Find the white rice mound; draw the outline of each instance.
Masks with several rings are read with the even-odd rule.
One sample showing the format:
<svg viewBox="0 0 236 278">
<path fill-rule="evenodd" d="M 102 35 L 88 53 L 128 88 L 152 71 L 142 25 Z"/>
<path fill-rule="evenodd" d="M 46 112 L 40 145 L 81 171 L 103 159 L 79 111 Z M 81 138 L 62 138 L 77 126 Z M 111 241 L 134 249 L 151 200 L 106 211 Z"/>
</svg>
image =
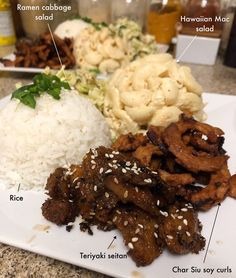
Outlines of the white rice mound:
<svg viewBox="0 0 236 278">
<path fill-rule="evenodd" d="M 16 99 L 11 100 L 0 111 L 0 187 L 4 185 L 8 188 L 17 187 L 21 183 L 21 189 L 30 190 L 42 190 L 50 173 L 60 166 L 80 163 L 85 154 L 91 149 L 101 145 L 109 146 L 111 142 L 109 129 L 102 115 L 90 101 L 81 96 L 75 91 L 65 91 L 61 92 L 61 100 L 54 100 L 50 95 L 44 94 L 37 99 L 37 104 L 35 110 L 21 103 Z"/>
</svg>

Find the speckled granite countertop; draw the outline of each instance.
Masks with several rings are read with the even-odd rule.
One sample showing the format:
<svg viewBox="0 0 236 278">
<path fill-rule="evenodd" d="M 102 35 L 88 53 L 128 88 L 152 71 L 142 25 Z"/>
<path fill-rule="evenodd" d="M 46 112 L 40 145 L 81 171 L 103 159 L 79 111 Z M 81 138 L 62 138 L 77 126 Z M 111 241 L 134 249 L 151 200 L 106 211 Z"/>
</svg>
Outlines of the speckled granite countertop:
<svg viewBox="0 0 236 278">
<path fill-rule="evenodd" d="M 79 277 L 88 278 L 105 278 L 106 276 L 64 263 L 38 255 L 34 254 L 1 244 L 0 245 L 0 278 L 9 278 L 13 277 L 22 278 L 50 278 L 54 277 L 61 278 Z M 191 67 L 194 76 L 202 85 L 205 92 L 210 92 L 226 94 L 236 95 L 236 69 L 234 69 L 223 66 L 220 60 L 218 60 L 215 66 L 187 65 Z M 15 83 L 19 82 L 28 83 L 32 75 L 3 73 L 0 72 L 0 98 L 10 93 L 14 88 Z"/>
</svg>

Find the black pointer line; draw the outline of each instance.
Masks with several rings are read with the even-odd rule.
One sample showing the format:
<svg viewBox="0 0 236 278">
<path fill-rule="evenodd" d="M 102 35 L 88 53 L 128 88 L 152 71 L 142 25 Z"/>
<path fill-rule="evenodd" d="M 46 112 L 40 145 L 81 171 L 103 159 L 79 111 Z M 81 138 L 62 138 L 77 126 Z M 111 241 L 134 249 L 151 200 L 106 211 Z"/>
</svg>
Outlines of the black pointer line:
<svg viewBox="0 0 236 278">
<path fill-rule="evenodd" d="M 117 237 L 115 235 L 112 241 L 108 247 L 107 249 L 109 249 L 113 243 L 116 239 Z"/>
<path fill-rule="evenodd" d="M 219 203 L 218 206 L 214 221 L 210 236 L 208 244 L 204 258 L 203 263 L 205 263 L 208 252 L 208 251 L 210 244 L 212 236 L 216 222 L 220 206 L 222 205 Z"/>
<path fill-rule="evenodd" d="M 18 186 L 17 192 L 19 192 L 21 186 L 20 182 Z"/>
</svg>

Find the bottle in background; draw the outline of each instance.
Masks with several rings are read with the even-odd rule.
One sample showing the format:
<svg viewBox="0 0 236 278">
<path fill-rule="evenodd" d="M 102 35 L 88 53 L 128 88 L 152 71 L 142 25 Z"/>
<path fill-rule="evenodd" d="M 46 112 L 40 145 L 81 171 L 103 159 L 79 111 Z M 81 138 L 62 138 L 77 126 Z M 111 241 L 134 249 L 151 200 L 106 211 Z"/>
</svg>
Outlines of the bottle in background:
<svg viewBox="0 0 236 278">
<path fill-rule="evenodd" d="M 111 3 L 112 3 L 111 12 L 111 17 L 113 24 L 117 19 L 122 18 L 127 18 L 136 22 L 143 28 L 144 26 L 145 18 L 147 10 L 147 0 L 112 0 Z"/>
<path fill-rule="evenodd" d="M 20 13 L 23 29 L 27 37 L 32 39 L 36 38 L 43 33 L 48 31 L 48 27 L 47 25 L 48 21 L 44 20 L 40 21 L 35 19 L 36 16 L 40 16 L 43 13 L 47 15 L 49 15 L 48 11 L 43 12 L 42 10 L 42 6 L 47 5 L 48 1 L 46 0 L 18 0 L 18 3 L 23 6 L 39 6 L 41 10 L 24 11 L 20 11 Z"/>
<path fill-rule="evenodd" d="M 219 22 L 215 22 L 215 17 L 221 15 L 221 5 L 220 0 L 189 0 L 186 5 L 184 9 L 184 13 L 183 16 L 185 17 L 194 19 L 195 18 L 200 19 L 198 18 L 211 19 L 208 21 L 201 22 L 197 21 L 186 22 L 182 20 L 181 21 L 182 25 L 182 29 L 181 33 L 183 34 L 190 35 L 195 35 L 209 37 L 215 37 L 217 38 L 221 36 L 223 23 Z M 197 32 L 195 28 L 202 28 L 203 24 L 206 31 Z M 214 31 L 208 31 L 208 29 L 212 28 L 213 26 Z"/>
<path fill-rule="evenodd" d="M 79 15 L 82 17 L 87 17 L 91 19 L 95 22 L 104 22 L 109 23 L 110 21 L 110 0 L 78 0 L 78 7 Z"/>
<path fill-rule="evenodd" d="M 172 38 L 176 36 L 176 24 L 179 20 L 182 10 L 182 8 L 181 1 L 177 0 L 164 0 L 160 1 L 152 1 L 149 10 L 147 18 L 147 32 L 155 36 L 157 42 L 163 44 L 168 44 L 171 42 Z"/>
<path fill-rule="evenodd" d="M 229 40 L 228 45 L 225 56 L 224 64 L 227 66 L 236 68 L 236 11 L 235 9 L 234 18 L 231 31 Z"/>
<path fill-rule="evenodd" d="M 221 53 L 223 56 L 226 52 L 227 46 L 229 41 L 230 33 L 231 31 L 234 18 L 234 14 L 236 10 L 236 0 L 224 0 L 222 7 L 224 12 L 224 16 L 227 18 L 229 18 L 229 21 L 225 22 L 223 26 L 223 30 L 222 33 L 220 51 L 221 49 Z"/>
<path fill-rule="evenodd" d="M 13 22 L 12 17 L 11 8 L 9 0 L 0 0 L 0 46 L 4 46 L 11 45 L 15 44 L 16 40 L 16 39 Z"/>
<path fill-rule="evenodd" d="M 51 0 L 47 3 L 50 4 L 60 6 L 69 6 L 70 8 L 70 10 L 65 11 L 67 12 L 59 11 L 53 11 L 53 21 L 50 22 L 50 26 L 53 31 L 56 29 L 59 24 L 73 17 L 78 15 L 77 2 L 74 0 Z"/>
<path fill-rule="evenodd" d="M 17 38 L 20 38 L 24 36 L 25 35 L 24 32 L 21 19 L 19 11 L 17 11 L 17 6 L 18 0 L 10 0 L 11 7 L 13 20 L 15 32 Z"/>
</svg>

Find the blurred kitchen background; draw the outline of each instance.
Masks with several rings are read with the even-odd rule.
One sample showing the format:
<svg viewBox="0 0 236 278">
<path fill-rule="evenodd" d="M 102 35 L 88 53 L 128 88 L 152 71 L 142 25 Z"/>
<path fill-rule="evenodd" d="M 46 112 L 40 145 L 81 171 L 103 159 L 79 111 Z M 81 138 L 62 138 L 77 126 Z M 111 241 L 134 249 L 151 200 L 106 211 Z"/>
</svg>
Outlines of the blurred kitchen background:
<svg viewBox="0 0 236 278">
<path fill-rule="evenodd" d="M 10 53 L 14 52 L 14 45 L 17 39 L 24 37 L 34 38 L 48 30 L 47 21 L 36 21 L 34 17 L 42 12 L 38 11 L 16 11 L 17 4 L 26 5 L 44 5 L 55 4 L 63 6 L 72 6 L 71 10 L 67 12 L 59 11 L 53 11 L 54 21 L 49 23 L 53 31 L 58 24 L 69 18 L 75 16 L 88 17 L 97 22 L 104 22 L 109 23 L 114 21 L 119 18 L 126 17 L 135 21 L 140 24 L 144 31 L 154 35 L 158 44 L 160 51 L 167 51 L 174 54 L 176 58 L 183 62 L 207 65 L 214 65 L 220 55 L 222 63 L 230 67 L 236 67 L 236 0 L 132 0 L 31 0 L 0 0 L 0 58 Z M 180 16 L 190 17 L 193 18 L 201 16 L 214 19 L 213 21 L 204 23 L 205 28 L 214 28 L 213 32 L 204 31 L 200 33 L 196 33 L 196 27 L 203 25 L 195 22 L 180 22 Z M 231 19 L 227 22 L 214 22 L 215 16 L 220 16 Z M 49 10 L 48 15 L 53 12 Z M 189 48 L 187 52 L 185 48 Z"/>
</svg>

